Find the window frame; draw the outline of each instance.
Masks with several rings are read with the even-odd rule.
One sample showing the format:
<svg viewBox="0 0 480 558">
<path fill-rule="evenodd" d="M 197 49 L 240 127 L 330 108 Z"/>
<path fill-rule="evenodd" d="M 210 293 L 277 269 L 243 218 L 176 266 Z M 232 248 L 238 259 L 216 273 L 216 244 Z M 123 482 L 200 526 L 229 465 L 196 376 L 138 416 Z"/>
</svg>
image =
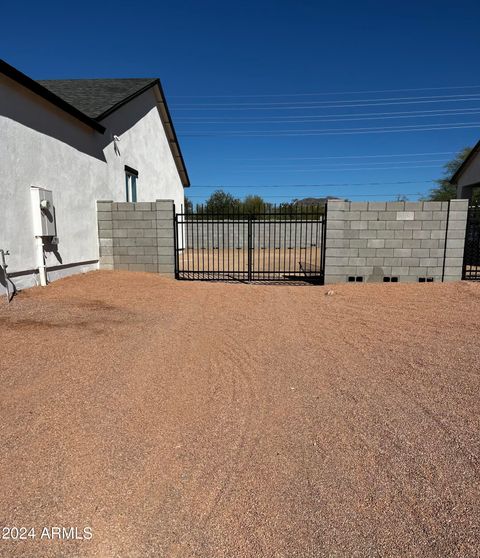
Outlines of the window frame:
<svg viewBox="0 0 480 558">
<path fill-rule="evenodd" d="M 137 198 L 138 191 L 137 189 L 138 171 L 129 166 L 125 165 L 125 179 L 126 197 L 126 201 L 128 202 L 137 203 Z"/>
</svg>

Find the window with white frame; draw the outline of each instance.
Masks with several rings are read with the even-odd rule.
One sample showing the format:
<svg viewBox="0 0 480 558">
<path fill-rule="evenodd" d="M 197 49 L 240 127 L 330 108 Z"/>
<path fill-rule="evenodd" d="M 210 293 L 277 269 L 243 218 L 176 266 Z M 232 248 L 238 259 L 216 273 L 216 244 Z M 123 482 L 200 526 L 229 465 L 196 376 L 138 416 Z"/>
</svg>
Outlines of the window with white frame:
<svg viewBox="0 0 480 558">
<path fill-rule="evenodd" d="M 126 202 L 137 202 L 137 189 L 138 171 L 126 165 L 125 166 L 125 172 L 126 194 Z"/>
</svg>

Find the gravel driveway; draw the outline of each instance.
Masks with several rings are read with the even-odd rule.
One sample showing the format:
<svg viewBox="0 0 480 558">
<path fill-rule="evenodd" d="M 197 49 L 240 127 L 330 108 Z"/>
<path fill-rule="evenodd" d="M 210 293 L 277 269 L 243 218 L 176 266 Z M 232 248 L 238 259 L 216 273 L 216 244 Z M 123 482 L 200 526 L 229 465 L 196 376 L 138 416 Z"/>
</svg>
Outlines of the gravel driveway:
<svg viewBox="0 0 480 558">
<path fill-rule="evenodd" d="M 479 556 L 480 342 L 480 284 L 340 285 L 330 297 L 324 287 L 270 286 L 177 282 L 151 274 L 120 272 L 94 272 L 21 293 L 10 306 L 0 302 L 1 386 L 0 525 L 36 529 L 26 541 L 0 540 L 0 556 L 117 557 L 270 557 Z M 40 537 L 54 527 L 77 528 L 75 541 L 69 536 Z"/>
</svg>

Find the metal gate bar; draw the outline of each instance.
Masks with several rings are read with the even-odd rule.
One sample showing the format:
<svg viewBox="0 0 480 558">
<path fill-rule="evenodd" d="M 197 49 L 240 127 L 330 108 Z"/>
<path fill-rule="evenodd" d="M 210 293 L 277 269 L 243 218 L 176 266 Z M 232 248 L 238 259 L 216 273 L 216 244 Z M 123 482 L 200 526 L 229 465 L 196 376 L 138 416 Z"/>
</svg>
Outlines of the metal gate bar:
<svg viewBox="0 0 480 558">
<path fill-rule="evenodd" d="M 468 280 L 480 280 L 480 206 L 471 206 L 468 210 L 464 251 L 463 271 L 462 278 Z"/>
<path fill-rule="evenodd" d="M 221 212 L 213 212 L 198 206 L 195 212 L 183 212 L 175 215 L 175 276 L 182 280 L 288 281 L 293 279 L 319 283 L 323 283 L 324 269 L 326 219 L 323 206 L 291 207 L 269 206 L 253 213 L 243 213 L 238 207 Z"/>
</svg>

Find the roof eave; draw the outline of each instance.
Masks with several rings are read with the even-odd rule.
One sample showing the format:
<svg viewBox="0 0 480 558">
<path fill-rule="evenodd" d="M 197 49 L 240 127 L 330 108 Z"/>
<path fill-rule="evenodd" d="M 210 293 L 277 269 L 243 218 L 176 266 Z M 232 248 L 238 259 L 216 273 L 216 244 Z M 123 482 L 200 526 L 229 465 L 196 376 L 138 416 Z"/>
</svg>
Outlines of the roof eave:
<svg viewBox="0 0 480 558">
<path fill-rule="evenodd" d="M 183 156 L 170 113 L 164 92 L 160 80 L 157 80 L 156 85 L 158 85 L 158 90 L 160 97 L 159 108 L 163 109 L 164 115 L 160 110 L 162 119 L 169 143 L 172 154 L 173 157 L 184 188 L 190 187 L 190 181 Z"/>
<path fill-rule="evenodd" d="M 34 80 L 30 78 L 0 58 L 0 72 L 31 91 L 90 127 L 96 131 L 103 134 L 106 128 L 99 123 L 71 105 Z"/>
</svg>

